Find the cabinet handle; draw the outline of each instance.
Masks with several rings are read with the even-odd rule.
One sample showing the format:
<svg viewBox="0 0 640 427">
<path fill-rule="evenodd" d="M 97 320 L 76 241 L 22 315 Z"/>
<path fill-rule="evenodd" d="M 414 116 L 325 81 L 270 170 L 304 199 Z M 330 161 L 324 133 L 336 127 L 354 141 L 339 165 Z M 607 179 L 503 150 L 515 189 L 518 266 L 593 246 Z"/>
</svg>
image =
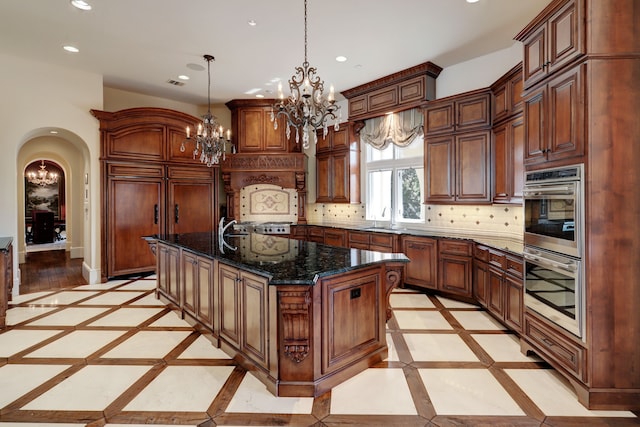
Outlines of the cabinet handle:
<svg viewBox="0 0 640 427">
<path fill-rule="evenodd" d="M 238 277 L 237 276 L 235 280 L 237 282 L 235 283 L 239 283 L 242 282 L 242 278 Z"/>
<path fill-rule="evenodd" d="M 542 338 L 542 341 L 550 347 L 553 347 L 554 345 L 554 343 L 550 340 L 547 338 Z"/>
<path fill-rule="evenodd" d="M 155 204 L 154 207 L 154 224 L 158 224 L 159 214 L 159 209 L 158 204 Z"/>
<path fill-rule="evenodd" d="M 175 204 L 174 209 L 175 223 L 178 224 L 179 220 L 179 205 L 177 204 Z"/>
</svg>

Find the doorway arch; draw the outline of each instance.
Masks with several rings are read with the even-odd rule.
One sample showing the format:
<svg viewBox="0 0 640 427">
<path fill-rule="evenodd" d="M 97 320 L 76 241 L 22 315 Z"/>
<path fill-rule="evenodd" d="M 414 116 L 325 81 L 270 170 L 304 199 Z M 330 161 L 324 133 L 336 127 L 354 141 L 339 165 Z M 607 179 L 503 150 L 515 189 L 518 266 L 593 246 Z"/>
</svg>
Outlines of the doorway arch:
<svg viewBox="0 0 640 427">
<path fill-rule="evenodd" d="M 75 134 L 67 130 L 54 128 L 44 128 L 34 130 L 27 135 L 18 150 L 16 162 L 18 175 L 17 180 L 17 208 L 18 232 L 17 247 L 19 263 L 24 263 L 26 258 L 26 234 L 25 221 L 26 217 L 25 202 L 25 182 L 24 175 L 26 167 L 34 161 L 46 160 L 58 163 L 65 174 L 66 219 L 66 239 L 65 250 L 70 253 L 71 258 L 83 258 L 83 276 L 88 268 L 91 237 L 91 229 L 87 213 L 90 169 L 89 149 L 84 141 Z M 90 284 L 89 277 L 85 277 Z"/>
</svg>

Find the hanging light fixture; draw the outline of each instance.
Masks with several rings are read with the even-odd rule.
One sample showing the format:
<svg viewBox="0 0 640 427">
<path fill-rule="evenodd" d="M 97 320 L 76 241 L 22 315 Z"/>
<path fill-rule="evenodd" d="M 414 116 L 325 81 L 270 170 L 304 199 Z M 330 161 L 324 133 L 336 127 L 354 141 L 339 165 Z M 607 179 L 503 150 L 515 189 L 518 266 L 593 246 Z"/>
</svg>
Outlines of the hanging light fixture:
<svg viewBox="0 0 640 427">
<path fill-rule="evenodd" d="M 304 0 L 304 61 L 301 67 L 295 67 L 295 73 L 289 81 L 291 95 L 285 99 L 282 90 L 282 86 L 280 82 L 278 89 L 279 98 L 271 112 L 271 120 L 274 124 L 274 130 L 278 127 L 277 118 L 284 115 L 286 122 L 286 131 L 287 139 L 290 139 L 291 127 L 295 128 L 296 136 L 296 143 L 299 143 L 300 133 L 302 131 L 302 142 L 305 149 L 309 147 L 309 127 L 314 129 L 314 141 L 317 142 L 317 129 L 323 128 L 323 136 L 327 136 L 327 119 L 335 120 L 334 128 L 338 130 L 340 117 L 335 116 L 341 108 L 335 104 L 335 99 L 333 86 L 331 86 L 328 96 L 324 96 L 324 83 L 317 74 L 317 69 L 309 65 L 307 54 L 307 0 Z"/>
<path fill-rule="evenodd" d="M 230 141 L 230 130 L 227 130 L 225 141 L 224 136 L 224 129 L 217 121 L 216 117 L 211 114 L 211 101 L 210 97 L 211 85 L 210 63 L 216 59 L 211 55 L 204 55 L 204 59 L 207 61 L 208 81 L 208 111 L 203 117 L 203 122 L 198 124 L 195 137 L 195 145 L 193 153 L 194 160 L 199 157 L 200 161 L 210 167 L 219 163 L 221 157 L 225 159 L 226 142 Z M 191 132 L 190 127 L 186 127 L 186 140 L 182 142 L 180 149 L 181 153 L 185 151 L 185 142 L 191 139 Z"/>
<path fill-rule="evenodd" d="M 36 172 L 33 171 L 27 172 L 26 177 L 28 181 L 36 185 L 45 186 L 57 183 L 58 179 L 58 174 L 54 172 L 48 172 L 45 165 L 44 160 L 41 160 L 40 170 Z"/>
</svg>

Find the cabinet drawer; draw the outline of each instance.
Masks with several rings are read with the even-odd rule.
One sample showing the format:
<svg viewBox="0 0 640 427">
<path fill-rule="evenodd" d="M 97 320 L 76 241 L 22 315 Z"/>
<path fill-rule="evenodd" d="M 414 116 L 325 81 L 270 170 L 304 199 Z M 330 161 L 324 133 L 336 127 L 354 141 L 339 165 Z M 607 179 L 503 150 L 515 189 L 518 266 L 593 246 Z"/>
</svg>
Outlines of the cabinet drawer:
<svg viewBox="0 0 640 427">
<path fill-rule="evenodd" d="M 525 315 L 525 335 L 539 350 L 566 369 L 575 375 L 578 379 L 583 379 L 584 359 L 586 353 L 585 349 L 572 342 L 569 337 L 564 337 L 561 333 L 553 329 L 527 312 Z"/>
<path fill-rule="evenodd" d="M 167 172 L 168 178 L 173 179 L 190 179 L 209 180 L 213 180 L 214 172 L 218 170 L 214 168 L 202 167 L 180 167 L 170 166 Z"/>
<path fill-rule="evenodd" d="M 390 235 L 386 235 L 374 233 L 370 237 L 370 242 L 372 246 L 377 246 L 384 247 L 392 249 L 393 248 L 394 236 Z"/>
<path fill-rule="evenodd" d="M 482 246 L 476 245 L 474 249 L 474 257 L 479 260 L 486 262 L 490 261 L 489 260 L 489 248 Z"/>
<path fill-rule="evenodd" d="M 107 167 L 108 173 L 111 176 L 150 177 L 164 177 L 164 170 L 163 166 L 146 165 L 138 164 L 134 165 L 126 164 L 114 164 L 110 163 Z"/>
<path fill-rule="evenodd" d="M 349 235 L 349 242 L 352 243 L 360 243 L 368 245 L 369 243 L 369 235 L 366 233 L 354 232 L 350 232 Z"/>
<path fill-rule="evenodd" d="M 506 256 L 506 271 L 510 274 L 519 278 L 523 278 L 523 262 L 522 258 L 518 258 L 510 256 Z"/>
<path fill-rule="evenodd" d="M 444 240 L 440 240 L 439 245 L 439 252 L 448 254 L 464 256 L 472 256 L 472 246 L 470 242 L 464 241 Z"/>
<path fill-rule="evenodd" d="M 501 252 L 490 250 L 489 253 L 489 263 L 502 269 L 506 269 L 506 259 L 505 255 Z"/>
</svg>

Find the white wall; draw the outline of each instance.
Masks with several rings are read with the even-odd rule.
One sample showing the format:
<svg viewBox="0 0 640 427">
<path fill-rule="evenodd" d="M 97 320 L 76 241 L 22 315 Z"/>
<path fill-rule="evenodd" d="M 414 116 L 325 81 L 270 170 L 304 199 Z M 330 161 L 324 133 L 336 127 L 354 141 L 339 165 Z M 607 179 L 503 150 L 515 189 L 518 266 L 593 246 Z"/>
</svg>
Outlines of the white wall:
<svg viewBox="0 0 640 427">
<path fill-rule="evenodd" d="M 23 174 L 18 165 L 18 154 L 22 145 L 33 138 L 47 134 L 50 129 L 54 128 L 60 131 L 60 135 L 75 146 L 85 155 L 82 171 L 74 171 L 74 175 L 88 173 L 90 178 L 89 196 L 84 219 L 84 253 L 85 273 L 93 280 L 99 277 L 100 256 L 99 251 L 100 216 L 99 211 L 99 123 L 90 113 L 90 109 L 102 109 L 102 76 L 1 54 L 2 76 L 0 83 L 2 98 L 0 105 L 0 140 L 0 183 L 0 236 L 11 236 L 17 243 L 19 216 L 18 180 Z M 14 244 L 15 285 L 19 285 L 17 244 Z"/>
<path fill-rule="evenodd" d="M 436 80 L 436 94 L 437 98 L 441 98 L 469 91 L 488 87 L 509 70 L 522 60 L 523 50 L 521 42 L 515 42 L 511 47 L 482 56 L 445 68 L 441 73 Z"/>
</svg>

